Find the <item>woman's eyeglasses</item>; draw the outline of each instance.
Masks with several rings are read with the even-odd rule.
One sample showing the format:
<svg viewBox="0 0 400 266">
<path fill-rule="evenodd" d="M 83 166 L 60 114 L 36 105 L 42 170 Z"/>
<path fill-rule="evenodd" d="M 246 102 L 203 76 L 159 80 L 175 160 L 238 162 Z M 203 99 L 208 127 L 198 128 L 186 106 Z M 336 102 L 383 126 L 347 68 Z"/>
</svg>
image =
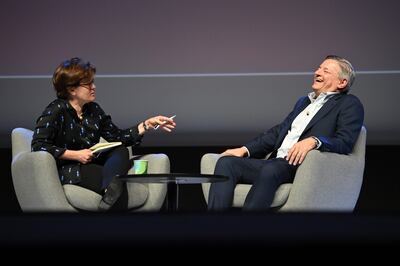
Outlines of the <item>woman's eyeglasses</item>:
<svg viewBox="0 0 400 266">
<path fill-rule="evenodd" d="M 91 83 L 82 83 L 78 85 L 82 87 L 83 87 L 89 90 L 95 89 L 94 88 L 93 86 L 94 82 L 94 81 L 89 82 Z"/>
</svg>

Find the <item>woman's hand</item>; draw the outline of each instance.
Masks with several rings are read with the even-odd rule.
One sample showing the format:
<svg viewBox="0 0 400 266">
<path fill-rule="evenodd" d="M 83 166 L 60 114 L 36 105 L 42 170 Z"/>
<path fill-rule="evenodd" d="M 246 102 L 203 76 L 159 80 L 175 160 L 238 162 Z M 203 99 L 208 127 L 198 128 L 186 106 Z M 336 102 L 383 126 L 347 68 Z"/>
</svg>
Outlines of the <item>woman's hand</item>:
<svg viewBox="0 0 400 266">
<path fill-rule="evenodd" d="M 158 126 L 164 130 L 170 132 L 175 128 L 176 124 L 173 119 L 165 116 L 160 115 L 158 116 L 152 117 L 147 119 L 143 122 L 139 124 L 138 128 L 139 132 L 139 134 L 143 134 L 146 131 L 150 129 L 154 129 Z"/>
<path fill-rule="evenodd" d="M 60 159 L 69 160 L 73 160 L 78 161 L 83 164 L 87 164 L 88 163 L 92 160 L 94 156 L 93 152 L 89 149 L 85 149 L 81 150 L 66 150 L 60 157 Z"/>
</svg>

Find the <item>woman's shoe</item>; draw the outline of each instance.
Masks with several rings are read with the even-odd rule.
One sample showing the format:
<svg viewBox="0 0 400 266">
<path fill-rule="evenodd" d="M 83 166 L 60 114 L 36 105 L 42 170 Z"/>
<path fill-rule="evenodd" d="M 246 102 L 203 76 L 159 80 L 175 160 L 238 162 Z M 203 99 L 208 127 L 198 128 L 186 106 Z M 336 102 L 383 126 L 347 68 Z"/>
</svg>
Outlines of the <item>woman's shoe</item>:
<svg viewBox="0 0 400 266">
<path fill-rule="evenodd" d="M 106 211 L 110 209 L 115 203 L 121 195 L 123 190 L 123 186 L 124 182 L 120 180 L 118 176 L 115 176 L 105 190 L 105 192 L 99 204 L 98 209 L 101 211 Z"/>
</svg>

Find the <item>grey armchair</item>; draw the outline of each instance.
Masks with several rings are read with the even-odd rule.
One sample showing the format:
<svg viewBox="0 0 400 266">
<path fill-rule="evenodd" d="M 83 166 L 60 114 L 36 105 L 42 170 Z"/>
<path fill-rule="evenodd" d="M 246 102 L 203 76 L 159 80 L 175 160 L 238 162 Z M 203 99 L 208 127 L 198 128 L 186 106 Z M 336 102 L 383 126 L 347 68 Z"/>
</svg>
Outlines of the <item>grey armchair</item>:
<svg viewBox="0 0 400 266">
<path fill-rule="evenodd" d="M 293 183 L 282 184 L 276 192 L 273 202 L 270 207 L 274 207 L 279 211 L 299 211 L 303 212 L 314 211 L 332 211 L 351 212 L 354 210 L 360 191 L 362 185 L 365 161 L 366 135 L 366 128 L 363 126 L 352 153 L 348 155 L 342 155 L 334 153 L 322 152 L 315 150 L 309 152 L 304 161 L 299 167 L 296 173 Z M 208 153 L 204 155 L 201 160 L 201 174 L 213 174 L 216 163 L 221 155 Z M 235 189 L 233 204 L 234 207 L 242 207 L 247 194 L 252 186 L 248 184 L 238 184 Z M 201 185 L 207 203 L 210 185 L 209 182 Z"/>
<path fill-rule="evenodd" d="M 12 131 L 12 159 L 11 170 L 13 183 L 17 198 L 22 211 L 27 212 L 37 211 L 44 212 L 77 212 L 81 210 L 90 211 L 96 211 L 99 203 L 101 199 L 101 195 L 87 189 L 71 184 L 62 185 L 59 178 L 55 160 L 51 154 L 43 151 L 31 152 L 31 142 L 33 134 L 32 130 L 21 128 L 17 128 Z M 167 188 L 166 184 L 149 184 L 127 183 L 128 195 L 128 208 L 134 211 L 158 211 L 161 207 L 165 198 Z M 170 162 L 168 157 L 164 154 L 148 154 L 140 157 L 149 161 L 148 173 L 170 173 Z"/>
</svg>

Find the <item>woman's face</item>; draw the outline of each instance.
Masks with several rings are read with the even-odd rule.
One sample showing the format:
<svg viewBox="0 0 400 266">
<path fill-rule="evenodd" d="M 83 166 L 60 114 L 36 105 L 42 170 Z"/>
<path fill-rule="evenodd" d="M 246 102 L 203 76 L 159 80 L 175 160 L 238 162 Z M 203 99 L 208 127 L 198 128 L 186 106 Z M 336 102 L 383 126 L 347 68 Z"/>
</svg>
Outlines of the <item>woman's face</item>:
<svg viewBox="0 0 400 266">
<path fill-rule="evenodd" d="M 77 87 L 73 88 L 70 92 L 71 97 L 74 99 L 75 99 L 84 104 L 86 103 L 93 102 L 95 99 L 95 91 L 96 87 L 93 81 L 91 83 L 85 84 L 81 84 Z"/>
</svg>

